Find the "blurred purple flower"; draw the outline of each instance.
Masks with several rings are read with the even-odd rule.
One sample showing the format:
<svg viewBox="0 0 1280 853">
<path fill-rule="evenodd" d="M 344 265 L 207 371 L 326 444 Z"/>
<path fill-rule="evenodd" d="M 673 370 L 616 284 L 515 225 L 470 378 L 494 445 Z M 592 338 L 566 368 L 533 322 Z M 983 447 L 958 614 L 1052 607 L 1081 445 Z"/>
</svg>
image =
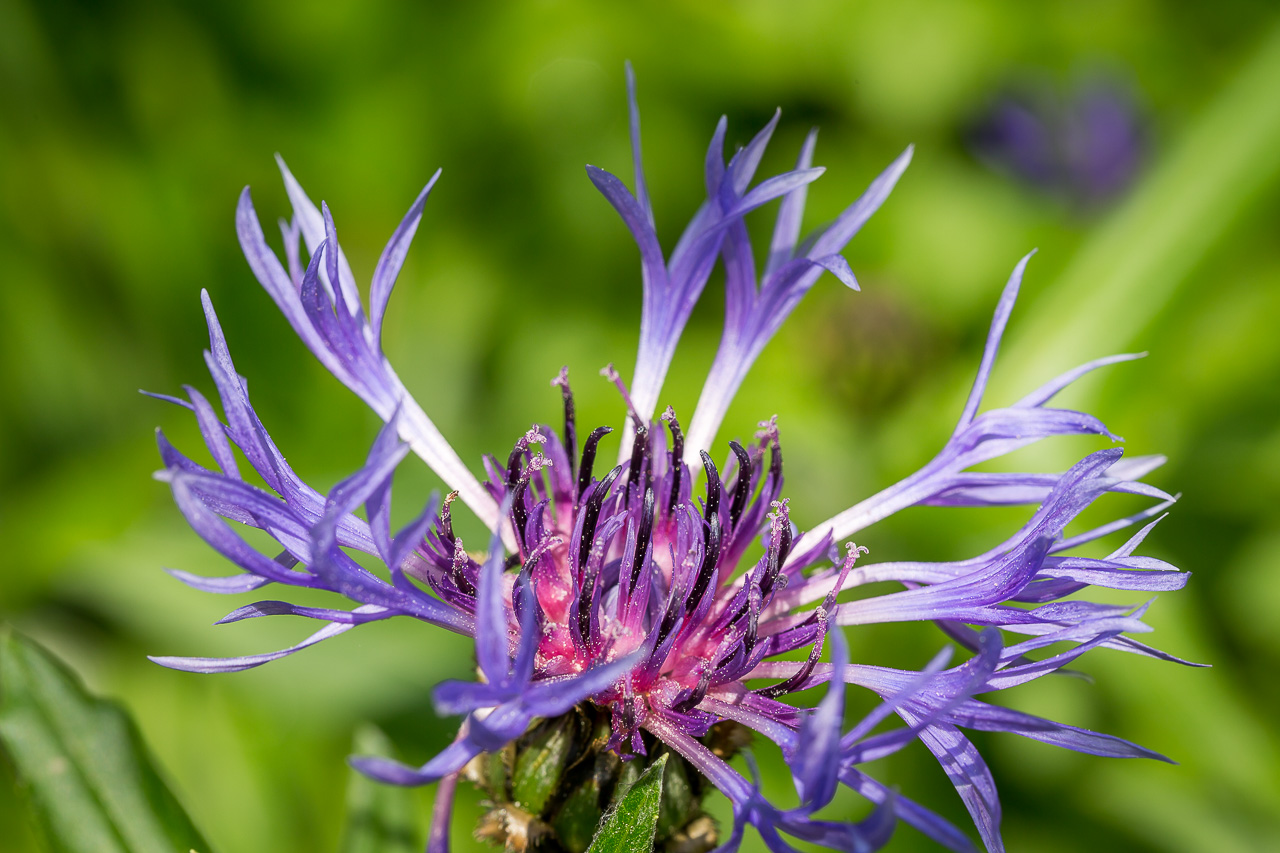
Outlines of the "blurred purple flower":
<svg viewBox="0 0 1280 853">
<path fill-rule="evenodd" d="M 1133 97 L 1123 87 L 1102 77 L 1080 82 L 1061 95 L 1046 88 L 997 97 L 971 129 L 970 140 L 975 153 L 994 168 L 1081 205 L 1095 205 L 1117 197 L 1129 187 L 1141 167 L 1146 148 L 1146 137 L 1141 116 Z"/>
<path fill-rule="evenodd" d="M 988 850 L 1001 850 L 1000 807 L 990 772 L 962 729 L 1005 731 L 1095 755 L 1162 758 L 1127 741 L 991 705 L 974 698 L 1052 673 L 1096 646 L 1173 660 L 1128 636 L 1148 631 L 1141 607 L 1118 607 L 1068 597 L 1092 587 L 1150 592 L 1182 588 L 1188 574 L 1134 552 L 1174 498 L 1140 479 L 1165 460 L 1100 449 L 1063 473 L 975 473 L 973 466 L 1051 436 L 1085 434 L 1116 438 L 1091 414 L 1047 406 L 1056 393 L 1090 370 L 1137 356 L 1101 358 L 1057 378 L 1008 407 L 978 410 L 1029 256 L 1018 262 L 998 303 L 975 383 L 950 440 L 922 470 L 802 533 L 790 521 L 777 421 L 765 421 L 749 447 L 731 441 L 724 465 L 709 454 L 729 404 L 756 356 L 824 271 L 858 289 L 841 251 L 888 195 L 910 160 L 909 148 L 833 224 L 799 241 L 816 135 L 809 134 L 793 171 L 752 183 L 777 117 L 725 164 L 721 118 L 706 156 L 706 198 L 669 256 L 659 246 L 642 170 L 634 86 L 628 71 L 635 192 L 608 172 L 588 166 L 589 177 L 623 218 L 640 247 L 644 291 L 639 355 L 629 391 L 611 365 L 604 373 L 624 392 L 627 427 L 620 463 L 596 477 L 599 443 L 611 428 L 599 426 L 580 442 L 567 369 L 552 381 L 564 397 L 563 431 L 537 425 L 519 437 L 505 459 L 486 457 L 484 481 L 473 476 L 396 377 L 379 344 L 383 314 L 434 177 L 390 240 L 374 272 L 366 314 L 326 205 L 317 209 L 281 162 L 295 216 L 283 226 L 285 263 L 268 248 L 246 188 L 235 221 L 253 271 L 311 352 L 386 421 L 363 467 L 324 496 L 292 471 L 255 413 L 206 293 L 202 297 L 212 345 L 206 356 L 226 421 L 194 388 L 172 401 L 194 412 L 216 468 L 200 466 L 159 437 L 164 479 L 193 529 L 244 573 L 220 579 L 173 573 L 198 590 L 237 594 L 274 584 L 332 591 L 356 604 L 352 610 L 306 607 L 274 600 L 239 607 L 222 622 L 286 613 L 320 621 L 321 629 L 288 650 L 228 659 L 156 657 L 158 664 L 195 672 L 233 672 L 259 666 L 367 622 L 404 614 L 474 638 L 480 679 L 445 683 L 434 692 L 438 711 L 466 716 L 455 742 L 420 768 L 374 757 L 352 759 L 362 773 L 397 785 L 444 781 L 435 815 L 447 816 L 456 776 L 472 759 L 521 737 L 533 722 L 590 702 L 612 714 L 610 748 L 623 757 L 645 752 L 644 729 L 701 771 L 732 803 L 736 822 L 723 849 L 735 849 L 748 823 L 773 850 L 792 850 L 784 835 L 842 850 L 876 850 L 902 819 L 951 850 L 973 849 L 965 833 L 872 778 L 862 767 L 918 739 L 936 755 L 963 799 Z M 997 548 L 963 561 L 857 563 L 865 549 L 835 544 L 908 506 L 1037 506 L 1027 523 Z M 653 417 L 676 342 L 717 260 L 724 264 L 727 294 L 724 336 L 686 437 L 671 407 Z M 850 663 L 840 625 L 931 620 L 974 656 L 950 668 L 946 650 L 918 673 Z M 720 720 L 744 724 L 779 745 L 792 771 L 800 805 L 781 809 L 700 740 Z M 394 534 L 389 526 L 391 476 L 413 450 L 455 490 Z M 1067 538 L 1063 530 L 1086 508 L 1109 491 L 1148 496 L 1155 505 Z M 843 783 L 878 805 L 870 818 L 855 824 L 813 818 Z M 775 227 L 759 274 L 743 217 L 780 198 Z M 475 558 L 452 528 L 455 497 L 491 529 L 486 555 Z M 867 687 L 883 701 L 847 731 L 843 726 L 845 684 Z M 1138 533 L 1104 559 L 1076 556 L 1076 547 L 1143 521 Z M 263 530 L 280 545 L 275 557 L 251 548 L 227 520 Z M 839 593 L 879 581 L 897 581 L 904 590 L 839 603 Z M 831 685 L 814 708 L 798 708 L 780 699 L 822 683 Z M 344 548 L 382 560 L 386 574 L 362 568 Z M 239 458 L 247 461 L 269 490 L 242 479 Z M 765 553 L 752 563 L 742 559 L 758 536 Z M 1040 660 L 1030 654 L 1061 642 L 1067 649 Z M 448 833 L 436 831 L 428 849 L 445 850 Z M 885 730 L 878 724 L 893 715 L 905 725 Z M 1027 638 L 1006 646 L 1006 633 Z"/>
</svg>

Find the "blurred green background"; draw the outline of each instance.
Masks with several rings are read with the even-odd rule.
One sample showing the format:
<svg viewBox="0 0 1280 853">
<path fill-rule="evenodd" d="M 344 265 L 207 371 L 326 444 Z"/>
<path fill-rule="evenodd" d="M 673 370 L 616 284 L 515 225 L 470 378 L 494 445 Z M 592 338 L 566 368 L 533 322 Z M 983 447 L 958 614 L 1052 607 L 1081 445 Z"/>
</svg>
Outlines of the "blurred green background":
<svg viewBox="0 0 1280 853">
<path fill-rule="evenodd" d="M 191 534 L 156 481 L 153 426 L 193 453 L 198 439 L 187 415 L 135 393 L 210 387 L 198 290 L 208 287 L 263 420 L 301 475 L 323 489 L 359 465 L 378 424 L 296 341 L 241 259 L 231 220 L 237 193 L 248 182 L 265 223 L 288 210 L 271 155 L 279 150 L 312 196 L 329 201 L 358 279 L 367 280 L 385 239 L 436 166 L 445 168 L 390 308 L 387 349 L 399 372 L 466 461 L 503 449 L 533 420 L 557 422 L 560 402 L 546 382 L 567 362 L 586 424 L 617 422 L 616 396 L 594 372 L 609 360 L 630 372 L 640 309 L 635 246 L 581 171 L 588 161 L 630 178 L 621 68 L 628 57 L 637 67 L 649 180 L 660 233 L 668 249 L 701 197 L 703 148 L 721 112 L 740 145 L 781 105 L 784 118 L 764 168 L 786 169 L 810 125 L 821 126 L 808 226 L 827 221 L 909 142 L 917 157 L 893 197 L 847 251 L 864 292 L 824 279 L 764 354 L 728 415 L 722 441 L 777 412 L 783 429 L 792 509 L 803 528 L 914 470 L 942 446 L 968 387 L 999 286 L 1020 255 L 1038 245 L 988 403 L 1009 402 L 1059 370 L 1112 351 L 1150 350 L 1150 358 L 1090 377 L 1066 398 L 1101 415 L 1133 452 L 1170 454 L 1154 483 L 1185 496 L 1145 549 L 1196 573 L 1187 591 L 1162 595 L 1149 616 L 1157 646 L 1215 666 L 1201 671 L 1105 651 L 1082 663 L 1097 682 L 1052 677 L 1003 697 L 1016 706 L 1135 739 L 1180 761 L 1180 767 L 1077 756 L 1013 737 L 977 737 L 1000 783 L 1011 850 L 1253 851 L 1280 847 L 1280 397 L 1280 32 L 1271 2 L 839 2 L 418 4 L 0 1 L 0 537 L 0 616 L 66 657 L 96 690 L 119 698 L 132 712 L 186 805 L 218 851 L 337 851 L 350 735 L 360 721 L 376 721 L 410 760 L 422 760 L 450 739 L 457 723 L 432 715 L 430 685 L 469 671 L 469 643 L 409 621 L 368 626 L 282 662 L 236 676 L 195 676 L 157 668 L 144 654 L 231 654 L 280 648 L 306 635 L 297 620 L 261 620 L 213 630 L 210 623 L 241 602 L 194 592 L 163 575 L 164 566 L 217 575 L 228 568 Z M 967 133 L 995 96 L 1029 82 L 1065 93 L 1087 75 L 1105 75 L 1135 97 L 1147 151 L 1133 186 L 1105 204 L 1082 206 L 1019 182 L 973 156 Z M 1026 511 L 914 511 L 867 533 L 873 559 L 968 557 L 1014 530 Z M 664 397 L 689 414 L 718 341 L 721 301 L 714 279 L 684 338 Z M 931 625 L 860 629 L 849 636 L 856 661 L 920 666 L 945 640 Z M 915 747 L 878 767 L 879 776 L 965 826 L 969 820 L 933 758 Z M 0 762 L 0 818 L 6 851 L 34 850 L 7 763 Z M 412 462 L 396 482 L 403 514 L 438 484 Z M 1053 469 L 1100 445 L 1081 440 L 1022 457 Z M 455 848 L 471 849 L 477 797 L 463 792 L 455 820 Z M 930 849 L 922 836 L 903 828 L 892 850 Z M 788 787 L 762 745 L 770 791 Z M 418 793 L 424 827 L 432 789 Z M 851 796 L 833 814 L 859 813 Z M 1115 497 L 1107 514 L 1136 508 Z"/>
</svg>

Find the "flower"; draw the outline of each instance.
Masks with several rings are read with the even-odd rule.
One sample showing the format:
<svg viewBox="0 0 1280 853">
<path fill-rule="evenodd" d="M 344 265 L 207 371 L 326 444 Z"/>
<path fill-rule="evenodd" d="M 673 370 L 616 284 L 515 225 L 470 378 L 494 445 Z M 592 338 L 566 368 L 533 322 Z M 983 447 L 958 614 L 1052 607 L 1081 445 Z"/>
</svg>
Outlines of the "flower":
<svg viewBox="0 0 1280 853">
<path fill-rule="evenodd" d="M 565 403 L 562 431 L 536 425 L 518 437 L 505 460 L 485 458 L 486 479 L 476 479 L 400 382 L 381 350 L 380 331 L 388 298 L 438 173 L 419 195 L 377 262 L 366 312 L 327 207 L 316 208 L 281 161 L 295 216 L 284 228 L 285 263 L 268 248 L 246 187 L 235 221 L 251 269 L 314 356 L 386 421 L 361 468 L 324 496 L 292 471 L 254 411 L 207 294 L 202 295 L 211 341 L 206 357 L 226 421 L 194 387 L 168 400 L 193 411 L 217 469 L 202 467 L 158 436 L 165 480 L 191 527 L 244 572 L 230 577 L 174 576 L 205 592 L 242 593 L 272 584 L 328 590 L 357 604 L 353 609 L 304 607 L 273 599 L 238 608 L 221 621 L 290 614 L 320 621 L 324 627 L 290 649 L 229 659 L 155 657 L 161 665 L 196 672 L 234 672 L 284 657 L 364 623 L 404 614 L 474 638 L 479 678 L 440 684 L 433 695 L 439 712 L 465 716 L 455 742 L 420 768 L 370 756 L 352 759 L 359 771 L 390 784 L 413 785 L 441 781 L 429 850 L 447 850 L 446 820 L 457 779 L 481 756 L 559 737 L 553 723 L 575 713 L 603 727 L 596 754 L 615 762 L 666 749 L 730 799 L 736 820 L 724 848 L 734 849 L 750 824 L 775 851 L 792 849 L 783 835 L 843 850 L 876 850 L 902 819 L 955 851 L 973 849 L 967 836 L 937 815 L 871 778 L 862 766 L 918 739 L 935 754 L 960 793 L 988 850 L 1002 850 L 999 803 L 989 770 L 961 729 L 1005 731 L 1095 755 L 1162 758 L 1127 741 L 999 707 L 973 698 L 1047 675 L 1099 646 L 1177 661 L 1137 641 L 1146 607 L 1118 607 L 1069 597 L 1093 587 L 1140 591 L 1178 590 L 1189 577 L 1171 565 L 1133 553 L 1175 498 L 1141 481 L 1163 458 L 1123 458 L 1120 449 L 1097 450 L 1063 473 L 983 473 L 971 468 L 1051 435 L 1113 435 L 1091 414 L 1047 406 L 1056 393 L 1088 371 L 1137 356 L 1104 357 L 1058 377 L 1012 405 L 979 413 L 988 379 L 1030 255 L 1018 262 L 999 301 L 974 385 L 949 442 L 921 471 L 802 533 L 791 523 L 777 419 L 765 420 L 750 447 L 730 441 L 727 465 L 717 466 L 710 451 L 730 400 L 767 341 L 824 271 L 858 289 L 842 249 L 886 198 L 910 160 L 910 148 L 826 229 L 798 240 L 816 138 L 810 133 L 793 170 L 752 184 L 778 116 L 725 164 L 721 118 L 706 158 L 707 197 L 668 256 L 659 246 L 642 170 L 634 81 L 627 68 L 636 191 L 608 172 L 588 166 L 589 177 L 622 218 L 640 247 L 644 290 L 639 354 L 629 389 L 612 365 L 604 370 L 627 404 L 619 463 L 597 470 L 604 425 L 580 438 L 567 368 L 553 379 Z M 1036 505 L 1028 522 L 1001 545 L 963 562 L 861 562 L 865 548 L 835 545 L 899 510 L 916 505 L 983 506 Z M 672 407 L 654 417 L 679 335 L 718 260 L 726 273 L 726 318 L 723 339 L 686 435 Z M 931 620 L 973 656 L 951 668 L 946 649 L 918 673 L 850 663 L 841 626 Z M 793 773 L 799 806 L 778 808 L 728 762 L 714 738 L 728 724 L 750 728 L 779 746 Z M 454 490 L 394 534 L 389 525 L 391 476 L 412 450 Z M 1064 538 L 1067 524 L 1108 491 L 1148 496 L 1151 508 Z M 857 824 L 815 818 L 843 783 L 877 805 L 870 817 Z M 760 275 L 743 217 L 770 201 L 782 200 Z M 459 500 L 492 530 L 487 552 L 475 557 L 453 530 L 452 511 Z M 873 690 L 882 703 L 849 730 L 843 730 L 845 684 Z M 1144 521 L 1138 532 L 1106 558 L 1074 556 L 1077 546 Z M 227 521 L 265 530 L 281 547 L 274 558 L 251 548 Z M 881 580 L 899 582 L 904 590 L 841 602 L 840 593 Z M 822 683 L 829 686 L 815 708 L 795 707 L 781 699 Z M 381 559 L 386 575 L 367 570 L 345 548 Z M 246 460 L 271 491 L 242 479 L 239 458 Z M 754 562 L 743 559 L 758 537 L 764 553 Z M 1068 649 L 1038 659 L 1033 653 L 1064 643 Z M 880 731 L 891 715 L 905 725 Z"/>
<path fill-rule="evenodd" d="M 970 130 L 970 142 L 975 154 L 994 168 L 1088 209 L 1119 197 L 1130 186 L 1142 166 L 1148 145 L 1147 130 L 1133 95 L 1117 81 L 1100 76 L 1080 80 L 1060 93 L 1045 87 L 1005 93 L 994 99 Z"/>
</svg>

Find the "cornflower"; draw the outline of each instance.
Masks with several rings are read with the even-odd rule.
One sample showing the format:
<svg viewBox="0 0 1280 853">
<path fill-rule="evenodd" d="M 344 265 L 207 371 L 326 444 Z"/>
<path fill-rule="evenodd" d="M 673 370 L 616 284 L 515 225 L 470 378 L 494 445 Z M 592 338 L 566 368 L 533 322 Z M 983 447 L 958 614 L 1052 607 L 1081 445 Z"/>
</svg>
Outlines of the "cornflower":
<svg viewBox="0 0 1280 853">
<path fill-rule="evenodd" d="M 721 839 L 699 806 L 708 784 L 728 797 L 735 819 L 720 850 L 736 850 L 749 824 L 774 851 L 791 851 L 790 837 L 841 850 L 878 850 L 902 820 L 953 851 L 974 850 L 970 837 L 933 812 L 877 782 L 863 767 L 918 740 L 936 756 L 962 798 L 988 851 L 1002 851 L 999 802 L 991 773 L 963 730 L 1004 731 L 1096 756 L 1166 758 L 1127 741 L 1001 707 L 973 698 L 1041 678 L 1100 646 L 1175 661 L 1129 636 L 1147 631 L 1141 607 L 1095 603 L 1075 596 L 1091 587 L 1150 592 L 1182 588 L 1188 573 L 1134 552 L 1175 498 L 1140 480 L 1165 460 L 1100 449 L 1061 473 L 976 473 L 972 467 L 1053 435 L 1113 435 L 1091 414 L 1048 406 L 1055 395 L 1083 374 L 1137 355 L 1100 358 L 1056 378 L 1009 406 L 980 412 L 983 394 L 1030 255 L 1018 262 L 998 302 L 975 382 L 950 439 L 934 459 L 914 474 L 801 533 L 791 521 L 777 418 L 765 420 L 751 443 L 728 442 L 727 462 L 717 466 L 712 450 L 730 401 L 765 344 L 825 271 L 857 291 L 859 287 L 841 251 L 888 195 L 912 157 L 909 147 L 832 224 L 799 241 L 807 188 L 823 171 L 811 166 L 817 133 L 809 133 L 793 170 L 752 183 L 778 115 L 725 163 L 723 117 L 706 153 L 706 197 L 669 255 L 659 246 L 642 166 L 634 79 L 627 68 L 635 189 L 594 166 L 587 173 L 639 243 L 644 283 L 640 344 L 630 386 L 609 366 L 626 407 L 618 464 L 599 466 L 603 425 L 580 437 L 567 368 L 552 380 L 564 400 L 563 429 L 536 426 L 520 435 L 505 458 L 485 457 L 483 480 L 472 474 L 396 376 L 379 343 L 387 302 L 439 171 L 418 196 L 376 263 L 365 309 L 326 204 L 317 209 L 281 161 L 294 217 L 283 226 L 285 262 L 268 247 L 246 187 L 235 215 L 239 239 L 254 274 L 314 356 L 385 421 L 362 467 L 325 495 L 306 484 L 289 466 L 250 404 L 207 293 L 201 294 L 211 342 L 205 356 L 226 421 L 194 387 L 168 400 L 193 411 L 215 468 L 195 463 L 158 434 L 164 479 L 193 530 L 243 572 L 215 579 L 173 570 L 177 579 L 208 593 L 244 593 L 273 585 L 331 591 L 355 603 L 352 609 L 311 607 L 271 599 L 237 608 L 220 622 L 292 614 L 324 623 L 311 637 L 280 651 L 225 659 L 154 657 L 163 666 L 195 672 L 236 672 L 276 660 L 372 621 L 406 615 L 474 638 L 478 680 L 442 682 L 433 693 L 438 712 L 465 717 L 454 742 L 420 768 L 373 756 L 351 759 L 369 777 L 397 785 L 439 784 L 428 851 L 445 852 L 453 793 L 464 775 L 485 785 L 496 804 L 480 831 L 515 848 L 583 850 L 612 792 L 661 752 L 687 795 L 667 811 L 657 842 L 667 850 L 706 851 Z M 918 506 L 1035 506 L 1027 522 L 997 547 L 964 561 L 859 563 L 866 550 L 843 541 L 902 509 Z M 726 302 L 724 335 L 686 435 L 671 407 L 654 417 L 679 336 L 717 261 L 724 267 Z M 948 647 L 917 672 L 849 662 L 842 626 L 931 620 L 971 656 L 952 666 Z M 748 730 L 778 745 L 792 773 L 798 804 L 784 809 L 729 763 Z M 389 520 L 392 474 L 413 451 L 453 490 L 393 534 Z M 1067 523 L 1109 491 L 1150 497 L 1150 508 L 1066 537 Z M 774 199 L 782 201 L 760 272 L 743 218 Z M 855 823 L 818 817 L 842 783 L 875 804 L 869 817 Z M 460 501 L 492 531 L 485 553 L 465 549 L 450 515 Z M 845 688 L 866 687 L 881 700 L 869 714 L 845 730 Z M 1105 558 L 1076 556 L 1077 547 L 1136 524 L 1139 531 Z M 280 546 L 275 556 L 251 547 L 227 521 L 266 531 Z M 905 589 L 841 601 L 841 593 L 888 580 Z M 783 699 L 824 683 L 828 688 L 814 707 L 797 707 Z M 381 560 L 385 574 L 364 568 L 344 548 Z M 529 783 L 530 762 L 551 769 L 548 784 Z M 239 459 L 246 460 L 270 491 L 243 479 Z M 759 539 L 759 559 L 744 557 Z"/>
</svg>

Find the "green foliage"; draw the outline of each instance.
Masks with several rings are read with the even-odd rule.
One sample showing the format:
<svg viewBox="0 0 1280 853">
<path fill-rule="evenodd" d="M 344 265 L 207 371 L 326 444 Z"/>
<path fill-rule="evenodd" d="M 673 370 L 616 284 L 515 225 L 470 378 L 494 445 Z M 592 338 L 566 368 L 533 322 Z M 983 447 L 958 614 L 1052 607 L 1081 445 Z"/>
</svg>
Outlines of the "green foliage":
<svg viewBox="0 0 1280 853">
<path fill-rule="evenodd" d="M 618 795 L 603 819 L 587 853 L 650 853 L 653 849 L 663 798 L 663 779 L 669 756 L 664 754 L 644 771 L 632 786 Z"/>
<path fill-rule="evenodd" d="M 168 853 L 191 850 L 199 853 L 211 851 L 159 774 L 129 714 L 117 704 L 90 695 L 77 675 L 38 645 L 9 629 L 0 631 L 0 740 L 14 763 L 49 847 L 58 853 Z"/>
</svg>

